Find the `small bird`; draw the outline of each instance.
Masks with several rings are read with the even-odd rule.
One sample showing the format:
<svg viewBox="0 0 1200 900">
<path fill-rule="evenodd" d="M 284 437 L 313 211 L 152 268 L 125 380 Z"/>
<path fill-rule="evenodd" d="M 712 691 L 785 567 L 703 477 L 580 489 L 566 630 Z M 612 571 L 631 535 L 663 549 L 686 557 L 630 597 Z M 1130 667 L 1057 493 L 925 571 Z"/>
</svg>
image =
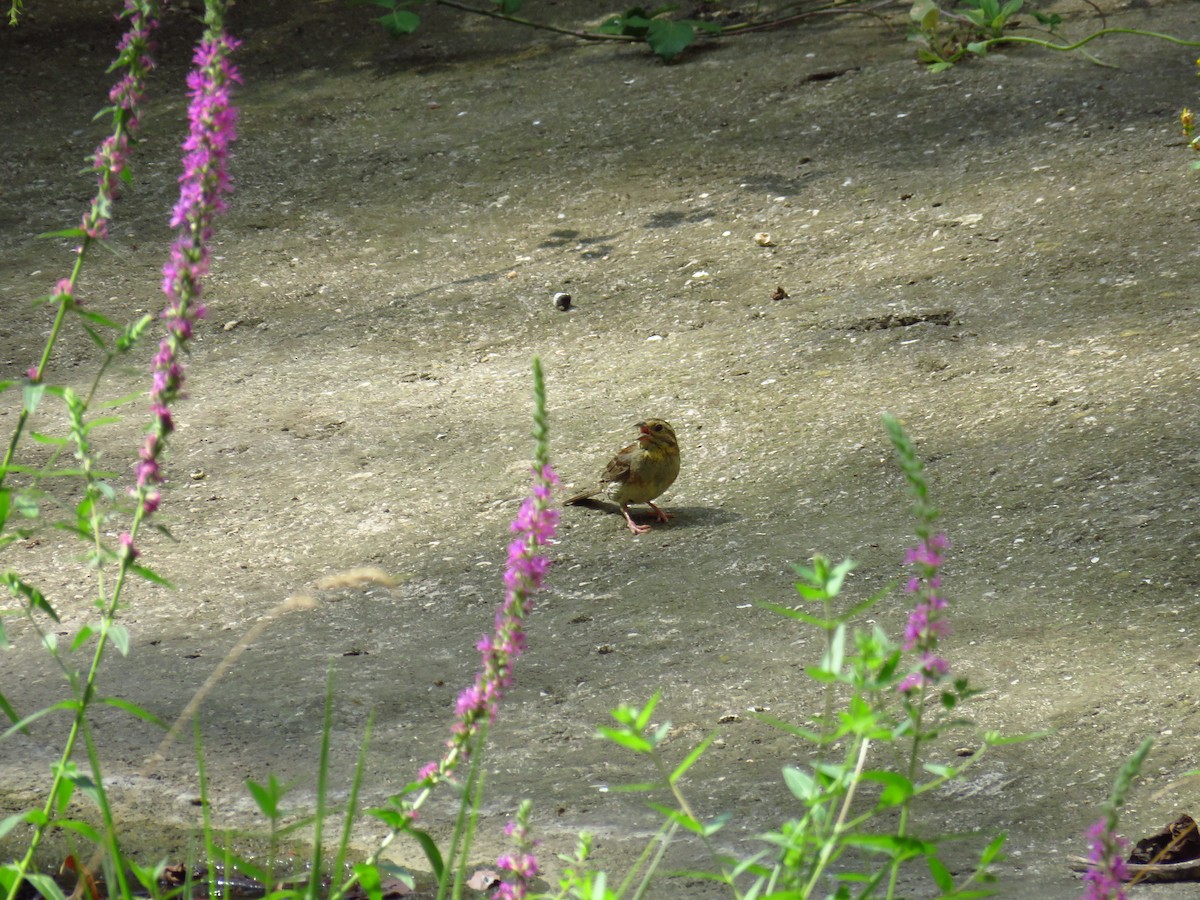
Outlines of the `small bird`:
<svg viewBox="0 0 1200 900">
<path fill-rule="evenodd" d="M 662 419 L 651 418 L 636 424 L 639 434 L 637 441 L 621 450 L 608 464 L 596 487 L 579 493 L 564 501 L 569 505 L 603 494 L 618 503 L 632 534 L 637 535 L 650 531 L 651 525 L 634 523 L 627 506 L 632 503 L 646 503 L 654 512 L 658 521 L 667 522 L 671 516 L 652 502 L 673 484 L 680 470 L 680 453 L 675 433 L 670 424 Z"/>
</svg>

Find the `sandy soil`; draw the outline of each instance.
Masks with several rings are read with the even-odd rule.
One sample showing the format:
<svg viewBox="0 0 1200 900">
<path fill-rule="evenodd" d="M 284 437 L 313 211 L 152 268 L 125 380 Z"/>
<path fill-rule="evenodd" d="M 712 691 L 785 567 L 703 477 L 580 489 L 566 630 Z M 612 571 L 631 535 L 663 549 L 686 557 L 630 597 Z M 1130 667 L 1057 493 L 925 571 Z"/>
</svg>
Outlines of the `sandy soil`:
<svg viewBox="0 0 1200 900">
<path fill-rule="evenodd" d="M 1175 119 L 1196 98 L 1195 51 L 1123 36 L 1098 42 L 1105 69 L 1071 56 L 1015 48 L 933 75 L 915 66 L 899 6 L 890 19 L 830 19 L 706 46 L 668 67 L 636 47 L 587 45 L 431 8 L 418 35 L 393 43 L 360 8 L 265 1 L 237 5 L 229 24 L 245 39 L 234 209 L 220 222 L 216 265 L 169 461 L 174 480 L 161 514 L 177 540 L 148 540 L 145 556 L 177 589 L 136 585 L 124 614 L 134 648 L 107 666 L 102 689 L 172 718 L 261 615 L 330 573 L 373 564 L 403 579 L 397 587 L 322 591 L 318 608 L 274 623 L 215 687 L 201 716 L 216 818 L 223 826 L 259 828 L 243 779 L 296 779 L 295 806 L 311 803 L 327 666 L 336 672 L 335 782 L 343 793 L 369 712 L 376 713 L 366 790 L 378 802 L 437 753 L 499 596 L 506 528 L 527 484 L 531 357 L 546 364 L 555 462 L 568 485 L 585 485 L 646 415 L 671 420 L 683 446 L 683 475 L 663 500 L 675 520 L 635 539 L 612 510 L 565 509 L 551 590 L 529 622 L 530 648 L 493 735 L 477 854 L 487 861 L 519 799 L 531 795 L 545 860 L 570 849 L 580 827 L 597 833 L 597 862 L 621 872 L 658 821 L 638 799 L 607 788 L 648 774 L 591 736 L 610 708 L 660 691 L 678 757 L 713 729 L 720 739 L 689 777 L 686 790 L 704 814 L 734 813 L 722 846 L 743 848 L 792 809 L 779 767 L 806 761 L 808 748 L 755 719 L 753 710 L 801 723 L 820 711 L 820 694 L 804 674 L 820 638 L 752 604 L 795 600 L 789 564 L 819 552 L 860 562 L 847 590 L 861 598 L 897 577 L 913 524 L 878 418 L 885 409 L 903 418 L 922 452 L 954 548 L 945 583 L 954 603 L 947 657 L 984 692 L 967 709 L 981 728 L 1050 735 L 993 753 L 972 775 L 918 810 L 922 829 L 970 836 L 947 852 L 961 866 L 998 830 L 1010 833 L 1000 895 L 1055 900 L 1080 893 L 1067 867 L 1121 763 L 1146 734 L 1158 739 L 1122 824 L 1138 836 L 1197 806 L 1197 786 L 1176 780 L 1198 765 L 1198 451 L 1195 179 Z M 93 145 L 116 28 L 105 2 L 38 0 L 21 27 L 1 33 L 0 361 L 11 378 L 36 360 L 50 317 L 28 305 L 68 270 L 69 248 L 34 236 L 77 221 L 91 190 L 80 164 Z M 84 271 L 84 299 L 115 319 L 156 308 L 183 111 L 181 84 L 196 23 L 185 5 L 170 11 L 132 188 L 113 227 L 118 259 L 102 253 Z M 179 854 L 198 818 L 195 761 L 183 745 L 150 775 L 140 768 L 159 735 L 116 711 L 97 713 L 95 733 L 134 849 Z M 94 582 L 69 534 L 48 530 L 4 559 L 45 588 L 71 635 L 91 617 Z M 0 690 L 24 713 L 61 697 L 62 680 L 21 621 L 5 621 L 15 646 L 0 656 Z M 32 803 L 61 730 L 51 719 L 0 752 L 0 806 Z M 1192 3 L 1105 6 L 1111 24 L 1200 37 Z M 95 367 L 87 340 L 70 335 L 54 360 L 51 379 L 82 386 Z M 102 439 L 107 463 L 124 474 L 142 425 L 135 405 Z M 105 397 L 144 387 L 147 351 L 105 381 Z M 530 7 L 547 19 L 576 24 L 601 10 L 574 0 Z M 1097 25 L 1089 4 L 1061 3 L 1066 33 L 1080 36 Z M 874 618 L 895 630 L 907 614 L 898 594 Z M 674 883 L 655 897 L 707 896 L 701 886 Z M 1139 888 L 1139 897 L 1191 896 L 1185 886 Z M 932 757 L 948 762 L 965 735 L 951 735 Z M 683 845 L 672 862 L 695 865 L 700 850 Z M 557 291 L 573 294 L 570 312 L 554 309 Z M 448 800 L 426 816 L 442 831 Z M 55 486 L 46 516 L 70 499 Z M 0 426 L 16 418 L 9 393 Z"/>
</svg>

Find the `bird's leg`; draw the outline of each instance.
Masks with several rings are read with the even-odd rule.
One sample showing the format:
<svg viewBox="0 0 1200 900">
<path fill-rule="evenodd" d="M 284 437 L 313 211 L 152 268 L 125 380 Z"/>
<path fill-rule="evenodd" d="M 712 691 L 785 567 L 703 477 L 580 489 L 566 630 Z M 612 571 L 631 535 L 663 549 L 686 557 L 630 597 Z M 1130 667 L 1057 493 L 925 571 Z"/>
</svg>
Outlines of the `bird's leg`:
<svg viewBox="0 0 1200 900">
<path fill-rule="evenodd" d="M 622 504 L 621 510 L 627 522 L 629 528 L 632 534 L 637 535 L 645 533 L 649 531 L 652 526 L 646 525 L 640 525 L 634 522 L 626 506 Z"/>
<path fill-rule="evenodd" d="M 655 512 L 658 520 L 665 523 L 674 515 L 667 513 L 651 502 L 647 501 L 647 505 Z"/>
</svg>

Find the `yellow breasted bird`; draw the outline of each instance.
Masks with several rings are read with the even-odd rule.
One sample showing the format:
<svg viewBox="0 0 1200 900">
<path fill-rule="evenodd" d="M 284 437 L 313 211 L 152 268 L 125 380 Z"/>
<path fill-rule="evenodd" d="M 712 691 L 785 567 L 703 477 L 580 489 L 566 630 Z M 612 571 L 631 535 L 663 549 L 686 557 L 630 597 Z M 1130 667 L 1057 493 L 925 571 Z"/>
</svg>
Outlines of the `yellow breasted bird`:
<svg viewBox="0 0 1200 900">
<path fill-rule="evenodd" d="M 662 419 L 650 418 L 636 424 L 639 433 L 637 441 L 621 450 L 608 464 L 596 487 L 579 493 L 564 501 L 569 505 L 603 494 L 618 504 L 633 535 L 649 532 L 651 525 L 635 523 L 627 509 L 630 503 L 645 503 L 653 510 L 658 521 L 667 522 L 671 516 L 652 502 L 670 487 L 675 481 L 680 469 L 680 453 L 675 433 L 670 424 Z"/>
</svg>

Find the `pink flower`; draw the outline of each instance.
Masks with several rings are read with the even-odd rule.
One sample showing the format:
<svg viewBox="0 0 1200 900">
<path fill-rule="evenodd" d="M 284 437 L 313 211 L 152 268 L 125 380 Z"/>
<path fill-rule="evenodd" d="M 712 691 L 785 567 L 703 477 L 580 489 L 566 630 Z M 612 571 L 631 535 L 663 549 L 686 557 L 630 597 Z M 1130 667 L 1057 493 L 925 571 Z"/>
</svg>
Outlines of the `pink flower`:
<svg viewBox="0 0 1200 900">
<path fill-rule="evenodd" d="M 481 657 L 480 667 L 473 684 L 458 695 L 455 708 L 455 721 L 447 744 L 448 752 L 432 772 L 448 775 L 470 753 L 470 742 L 482 726 L 494 722 L 501 702 L 513 681 L 513 666 L 525 649 L 524 619 L 532 607 L 532 595 L 542 587 L 549 568 L 549 560 L 537 551 L 554 538 L 557 525 L 557 511 L 548 508 L 551 487 L 558 482 L 552 468 L 535 469 L 531 496 L 521 506 L 511 526 L 518 536 L 508 546 L 506 568 L 503 578 L 505 596 L 497 611 L 492 633 L 482 636 L 475 646 Z"/>
<path fill-rule="evenodd" d="M 1127 847 L 1127 841 L 1111 832 L 1107 816 L 1094 824 L 1088 829 L 1089 853 L 1089 867 L 1083 878 L 1085 885 L 1083 900 L 1126 900 L 1124 884 L 1130 877 L 1123 855 Z"/>
<path fill-rule="evenodd" d="M 119 537 L 118 541 L 120 548 L 119 555 L 127 562 L 131 562 L 139 556 L 140 554 L 134 545 L 132 535 L 128 532 L 123 532 Z"/>
<path fill-rule="evenodd" d="M 521 900 L 526 897 L 531 883 L 541 873 L 534 851 L 538 842 L 532 839 L 528 826 L 531 804 L 526 801 L 521 804 L 515 820 L 509 822 L 505 828 L 505 834 L 511 838 L 515 846 L 514 852 L 501 855 L 497 860 L 496 867 L 505 873 L 501 884 L 493 895 L 493 900 Z"/>
<path fill-rule="evenodd" d="M 904 652 L 921 652 L 920 667 L 905 677 L 896 687 L 898 693 L 907 694 L 937 683 L 949 673 L 949 666 L 935 651 L 939 641 L 949 634 L 949 624 L 943 616 L 948 602 L 937 592 L 941 587 L 940 568 L 944 562 L 944 552 L 950 545 L 944 532 L 918 540 L 917 547 L 906 551 L 905 564 L 916 566 L 917 572 L 909 578 L 905 588 L 907 593 L 917 595 L 917 601 L 906 623 L 902 644 Z"/>
<path fill-rule="evenodd" d="M 153 419 L 135 471 L 137 485 L 132 492 L 139 501 L 142 517 L 152 515 L 158 507 L 160 494 L 154 487 L 162 481 L 160 458 L 175 427 L 170 406 L 183 395 L 184 373 L 182 362 L 184 348 L 194 333 L 195 323 L 206 315 L 200 299 L 203 279 L 208 272 L 212 218 L 226 207 L 224 197 L 230 185 L 226 169 L 228 150 L 235 137 L 236 110 L 231 104 L 230 85 L 241 78 L 228 56 L 240 43 L 222 32 L 204 36 L 194 56 L 195 69 L 189 74 L 189 133 L 183 144 L 183 171 L 180 177 L 180 198 L 174 209 L 170 224 L 180 229 L 163 270 L 162 288 L 168 300 L 161 317 L 167 321 L 167 330 L 152 361 L 151 410 Z M 120 81 L 111 96 L 119 104 L 137 95 L 136 85 Z M 96 159 L 119 159 L 125 145 L 119 139 L 99 149 Z M 137 34 L 121 47 L 126 54 L 142 54 L 146 41 Z"/>
</svg>

